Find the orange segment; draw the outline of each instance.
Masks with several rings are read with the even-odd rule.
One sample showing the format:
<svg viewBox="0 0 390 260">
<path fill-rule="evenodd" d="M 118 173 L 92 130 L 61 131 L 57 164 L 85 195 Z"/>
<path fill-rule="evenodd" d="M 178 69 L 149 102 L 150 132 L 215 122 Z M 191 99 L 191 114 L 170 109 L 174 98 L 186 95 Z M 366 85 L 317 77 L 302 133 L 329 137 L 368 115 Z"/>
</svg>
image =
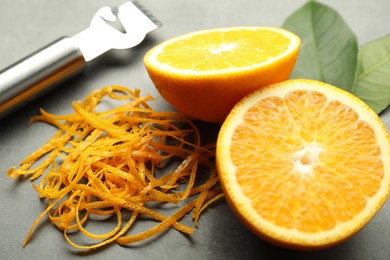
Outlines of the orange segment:
<svg viewBox="0 0 390 260">
<path fill-rule="evenodd" d="M 280 245 L 295 248 L 309 249 L 326 247 L 339 243 L 354 234 L 370 220 L 388 198 L 390 183 L 390 143 L 386 129 L 375 112 L 357 98 L 342 90 L 324 83 L 308 80 L 290 80 L 264 88 L 251 94 L 236 105 L 222 126 L 218 139 L 217 150 L 217 164 L 222 185 L 229 202 L 240 218 L 258 235 Z"/>
<path fill-rule="evenodd" d="M 179 110 L 195 118 L 207 121 L 222 122 L 235 104 L 242 98 L 254 90 L 269 84 L 278 82 L 288 79 L 296 60 L 301 40 L 295 35 L 283 29 L 270 27 L 229 27 L 195 32 L 179 36 L 161 43 L 148 52 L 144 59 L 145 66 L 151 79 L 163 98 Z"/>
</svg>

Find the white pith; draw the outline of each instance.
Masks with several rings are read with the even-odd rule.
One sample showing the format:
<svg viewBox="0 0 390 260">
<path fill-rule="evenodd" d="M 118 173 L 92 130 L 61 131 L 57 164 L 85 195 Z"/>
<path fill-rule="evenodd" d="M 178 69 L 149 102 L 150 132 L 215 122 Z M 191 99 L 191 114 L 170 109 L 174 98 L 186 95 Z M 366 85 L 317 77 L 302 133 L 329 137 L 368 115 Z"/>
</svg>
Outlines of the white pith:
<svg viewBox="0 0 390 260">
<path fill-rule="evenodd" d="M 293 171 L 296 172 L 300 173 L 304 175 L 308 175 L 312 174 L 313 170 L 313 169 L 318 163 L 318 158 L 323 149 L 321 145 L 315 141 L 308 143 L 306 143 L 302 149 L 294 153 L 291 158 L 294 164 L 294 168 Z"/>
</svg>

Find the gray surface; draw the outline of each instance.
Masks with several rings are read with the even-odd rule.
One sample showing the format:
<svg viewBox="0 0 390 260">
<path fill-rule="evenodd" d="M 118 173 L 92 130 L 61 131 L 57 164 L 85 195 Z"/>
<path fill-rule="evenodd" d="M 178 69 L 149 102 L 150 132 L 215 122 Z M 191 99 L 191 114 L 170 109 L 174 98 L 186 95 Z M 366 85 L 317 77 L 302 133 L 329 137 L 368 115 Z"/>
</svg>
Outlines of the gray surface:
<svg viewBox="0 0 390 260">
<path fill-rule="evenodd" d="M 40 213 L 44 206 L 38 199 L 29 182 L 20 182 L 6 177 L 6 170 L 16 164 L 46 141 L 55 130 L 44 124 L 27 125 L 29 118 L 37 113 L 38 108 L 42 107 L 52 113 L 66 113 L 71 111 L 70 104 L 73 100 L 80 99 L 92 90 L 113 84 L 119 84 L 134 88 L 139 87 L 146 93 L 158 96 L 146 73 L 142 63 L 143 54 L 151 47 L 161 41 L 173 36 L 195 30 L 216 27 L 239 25 L 263 25 L 280 26 L 286 17 L 304 3 L 304 0 L 243 0 L 239 1 L 215 0 L 143 0 L 144 5 L 164 22 L 164 26 L 154 33 L 143 45 L 128 51 L 114 51 L 101 58 L 98 63 L 93 63 L 84 74 L 62 85 L 58 88 L 0 122 L 0 259 L 65 259 L 69 258 L 120 259 L 295 259 L 390 259 L 390 206 L 389 201 L 371 222 L 353 238 L 342 244 L 333 248 L 318 252 L 304 253 L 281 249 L 268 244 L 257 238 L 241 225 L 224 202 L 218 204 L 208 210 L 200 219 L 200 226 L 191 237 L 186 237 L 174 230 L 168 232 L 145 245 L 132 248 L 121 247 L 115 244 L 104 249 L 87 253 L 78 252 L 66 244 L 61 233 L 52 226 L 45 223 L 38 228 L 34 236 L 26 248 L 22 248 L 21 244 L 35 217 Z M 0 0 L 0 69 L 63 35 L 73 35 L 86 27 L 95 12 L 100 6 L 120 4 L 124 1 L 106 0 L 83 1 L 77 0 Z M 356 34 L 361 44 L 390 33 L 390 21 L 387 14 L 390 9 L 390 0 L 357 1 L 353 0 L 323 0 L 340 12 Z M 210 124 L 200 124 L 205 140 L 214 140 L 218 127 Z M 155 106 L 162 110 L 171 108 L 162 100 L 158 100 Z M 390 113 L 383 113 L 382 118 L 390 129 Z"/>
</svg>

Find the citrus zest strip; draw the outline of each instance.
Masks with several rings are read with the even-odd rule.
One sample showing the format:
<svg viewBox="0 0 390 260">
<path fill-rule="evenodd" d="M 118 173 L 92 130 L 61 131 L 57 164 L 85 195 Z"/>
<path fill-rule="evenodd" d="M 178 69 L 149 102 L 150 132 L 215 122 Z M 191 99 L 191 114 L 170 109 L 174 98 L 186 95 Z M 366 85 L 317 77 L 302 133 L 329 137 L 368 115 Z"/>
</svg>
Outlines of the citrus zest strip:
<svg viewBox="0 0 390 260">
<path fill-rule="evenodd" d="M 110 86 L 94 91 L 82 101 L 72 103 L 73 113 L 66 115 L 56 115 L 43 111 L 29 122 L 44 122 L 55 126 L 58 130 L 49 141 L 23 160 L 18 168 L 13 167 L 7 171 L 8 177 L 29 176 L 32 181 L 40 177 L 40 185 L 32 184 L 39 197 L 46 200 L 47 207 L 34 222 L 23 244 L 27 244 L 40 220 L 46 215 L 57 228 L 63 231 L 64 237 L 69 244 L 80 249 L 92 249 L 101 247 L 115 241 L 121 245 L 137 242 L 153 236 L 170 227 L 185 233 L 192 233 L 194 228 L 179 222 L 185 215 L 193 210 L 192 219 L 197 222 L 199 216 L 205 207 L 222 196 L 214 163 L 215 144 L 201 145 L 200 134 L 194 123 L 181 113 L 173 112 L 159 112 L 152 109 L 147 103 L 153 99 L 149 96 L 140 96 L 140 90 L 133 90 L 120 86 Z M 118 221 L 110 231 L 103 233 L 88 226 L 90 222 L 113 216 Z M 151 221 L 158 222 L 155 226 L 137 234 L 132 234 L 132 226 L 141 215 L 148 216 Z M 166 215 L 164 209 L 160 212 L 161 204 L 178 204 L 176 212 Z M 104 110 L 99 105 L 104 99 L 121 104 L 113 108 Z M 75 235 L 77 240 L 87 244 L 83 245 L 74 242 Z"/>
</svg>

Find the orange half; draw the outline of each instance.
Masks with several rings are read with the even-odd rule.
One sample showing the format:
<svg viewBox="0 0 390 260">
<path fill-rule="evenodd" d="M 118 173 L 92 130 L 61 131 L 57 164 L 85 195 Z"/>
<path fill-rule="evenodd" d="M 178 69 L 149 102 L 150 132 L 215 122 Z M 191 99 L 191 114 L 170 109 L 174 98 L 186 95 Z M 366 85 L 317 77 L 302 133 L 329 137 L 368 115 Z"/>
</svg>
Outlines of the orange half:
<svg viewBox="0 0 390 260">
<path fill-rule="evenodd" d="M 246 97 L 236 105 L 223 124 L 218 137 L 216 157 L 219 176 L 228 202 L 242 221 L 259 236 L 271 242 L 285 247 L 301 249 L 317 249 L 332 246 L 350 237 L 365 225 L 377 212 L 389 196 L 390 178 L 390 144 L 387 130 L 377 114 L 359 99 L 347 92 L 327 84 L 311 80 L 290 80 L 269 86 L 253 93 Z"/>
<path fill-rule="evenodd" d="M 178 36 L 161 43 L 150 50 L 144 57 L 144 63 L 151 79 L 162 97 L 173 106 L 184 113 L 198 119 L 214 122 L 222 122 L 233 107 L 241 98 L 253 91 L 266 85 L 288 79 L 297 58 L 301 40 L 294 34 L 281 28 L 269 27 L 229 27 L 198 31 Z"/>
</svg>

